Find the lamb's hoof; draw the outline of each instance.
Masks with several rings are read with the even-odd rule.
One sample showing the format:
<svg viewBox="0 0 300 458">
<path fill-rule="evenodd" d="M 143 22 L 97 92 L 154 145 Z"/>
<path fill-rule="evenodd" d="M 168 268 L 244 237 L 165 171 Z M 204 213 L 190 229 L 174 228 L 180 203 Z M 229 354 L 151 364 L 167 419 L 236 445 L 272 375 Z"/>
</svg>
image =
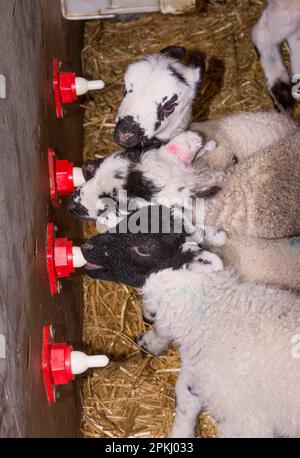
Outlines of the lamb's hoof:
<svg viewBox="0 0 300 458">
<path fill-rule="evenodd" d="M 148 317 L 146 318 L 147 317 L 143 317 L 144 322 L 150 325 L 154 324 L 155 323 L 155 319 L 152 319 Z"/>
<path fill-rule="evenodd" d="M 207 139 L 205 143 L 203 148 L 205 151 L 206 152 L 214 151 L 217 147 L 218 145 L 216 141 L 211 139 Z"/>
<path fill-rule="evenodd" d="M 227 235 L 225 231 L 217 229 L 214 234 L 213 242 L 215 247 L 221 247 L 225 245 L 227 241 Z"/>
<path fill-rule="evenodd" d="M 198 264 L 199 268 L 199 272 L 207 270 L 207 271 L 214 272 L 218 272 L 223 270 L 224 268 L 223 263 L 219 256 L 211 252 L 207 251 L 202 251 L 200 255 L 195 258 Z M 191 270 L 197 270 L 197 264 L 193 264 L 194 268 Z"/>
<path fill-rule="evenodd" d="M 143 346 L 143 339 L 144 333 L 141 333 L 132 340 L 140 347 L 140 352 L 141 356 L 145 357 L 149 357 L 149 353 L 147 349 Z"/>
<path fill-rule="evenodd" d="M 273 101 L 276 107 L 277 108 L 281 111 L 287 110 L 291 110 L 294 106 L 295 104 L 295 100 L 292 95 L 292 85 L 283 81 L 277 80 L 276 82 L 270 90 L 271 95 L 273 99 Z"/>
<path fill-rule="evenodd" d="M 143 318 L 144 322 L 151 325 L 155 323 L 156 315 L 156 313 L 155 312 L 151 312 L 146 314 L 148 315 L 146 317 L 143 313 Z"/>
</svg>

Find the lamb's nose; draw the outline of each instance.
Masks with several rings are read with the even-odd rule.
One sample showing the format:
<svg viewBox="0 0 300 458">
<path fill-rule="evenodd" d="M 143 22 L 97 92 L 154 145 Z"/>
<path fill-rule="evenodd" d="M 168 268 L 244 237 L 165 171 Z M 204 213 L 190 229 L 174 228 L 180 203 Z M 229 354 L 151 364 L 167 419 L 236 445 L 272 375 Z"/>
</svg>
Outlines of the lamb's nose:
<svg viewBox="0 0 300 458">
<path fill-rule="evenodd" d="M 119 139 L 120 143 L 126 143 L 129 139 L 135 135 L 133 132 L 126 132 L 120 131 L 119 134 Z"/>
<path fill-rule="evenodd" d="M 121 146 L 128 147 L 133 147 L 140 143 L 142 131 L 138 123 L 135 122 L 132 116 L 127 116 L 120 120 L 119 120 L 115 128 L 114 134 L 114 138 L 117 144 Z"/>
</svg>

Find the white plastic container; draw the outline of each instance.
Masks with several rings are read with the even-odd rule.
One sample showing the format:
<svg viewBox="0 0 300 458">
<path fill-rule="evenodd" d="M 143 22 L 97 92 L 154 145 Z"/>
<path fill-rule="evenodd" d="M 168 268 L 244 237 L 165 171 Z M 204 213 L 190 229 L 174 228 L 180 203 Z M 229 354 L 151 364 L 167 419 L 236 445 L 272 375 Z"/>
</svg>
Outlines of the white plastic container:
<svg viewBox="0 0 300 458">
<path fill-rule="evenodd" d="M 195 0 L 61 0 L 63 17 L 69 20 L 83 20 L 113 17 L 117 15 L 140 13 L 146 13 L 160 11 L 164 13 L 178 14 L 193 11 L 195 4 Z"/>
</svg>

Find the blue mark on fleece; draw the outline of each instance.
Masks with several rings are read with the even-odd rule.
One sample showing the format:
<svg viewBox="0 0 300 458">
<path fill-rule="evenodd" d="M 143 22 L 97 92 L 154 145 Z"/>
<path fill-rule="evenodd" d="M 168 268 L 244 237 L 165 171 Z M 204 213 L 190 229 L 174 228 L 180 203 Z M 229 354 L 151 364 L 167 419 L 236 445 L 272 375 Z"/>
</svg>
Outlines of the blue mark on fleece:
<svg viewBox="0 0 300 458">
<path fill-rule="evenodd" d="M 300 238 L 291 238 L 293 239 L 289 239 L 288 242 L 290 246 L 295 247 L 300 247 Z"/>
<path fill-rule="evenodd" d="M 202 290 L 202 294 L 195 294 L 195 292 L 192 292 L 189 287 L 185 287 L 181 288 L 180 293 L 186 298 L 190 298 L 191 300 L 195 305 L 195 310 L 198 315 L 202 315 L 205 311 L 206 307 L 206 295 L 204 289 Z"/>
<path fill-rule="evenodd" d="M 277 56 L 276 56 L 272 54 L 271 53 L 268 57 L 268 60 L 271 65 L 275 63 L 276 61 L 277 63 Z"/>
</svg>

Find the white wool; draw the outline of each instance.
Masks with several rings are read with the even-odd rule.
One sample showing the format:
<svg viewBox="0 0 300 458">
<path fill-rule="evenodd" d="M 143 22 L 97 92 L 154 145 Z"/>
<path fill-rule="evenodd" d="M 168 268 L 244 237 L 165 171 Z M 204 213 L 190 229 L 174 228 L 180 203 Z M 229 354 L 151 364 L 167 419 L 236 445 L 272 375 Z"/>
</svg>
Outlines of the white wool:
<svg viewBox="0 0 300 458">
<path fill-rule="evenodd" d="M 300 298 L 288 291 L 248 282 L 242 282 L 233 271 L 229 270 L 213 273 L 203 264 L 194 263 L 185 269 L 175 271 L 167 269 L 151 275 L 142 290 L 144 297 L 144 316 L 156 315 L 154 327 L 139 338 L 138 343 L 154 354 L 160 354 L 173 342 L 179 347 L 181 356 L 181 370 L 176 387 L 176 414 L 173 427 L 172 437 L 193 437 L 197 417 L 202 408 L 210 410 L 218 424 L 219 437 L 249 437 L 300 436 L 300 397 L 299 392 L 300 360 L 292 357 L 297 354 L 293 348 L 300 331 Z"/>
<path fill-rule="evenodd" d="M 204 135 L 214 139 L 217 143 L 217 148 L 213 151 L 203 156 L 198 162 L 200 166 L 206 166 L 223 170 L 228 166 L 233 164 L 233 157 L 235 156 L 241 161 L 245 160 L 249 157 L 291 135 L 299 129 L 299 124 L 286 113 L 279 113 L 275 111 L 268 111 L 266 112 L 243 112 L 215 120 L 211 120 L 199 123 L 192 123 L 191 129 L 199 132 Z"/>
</svg>

